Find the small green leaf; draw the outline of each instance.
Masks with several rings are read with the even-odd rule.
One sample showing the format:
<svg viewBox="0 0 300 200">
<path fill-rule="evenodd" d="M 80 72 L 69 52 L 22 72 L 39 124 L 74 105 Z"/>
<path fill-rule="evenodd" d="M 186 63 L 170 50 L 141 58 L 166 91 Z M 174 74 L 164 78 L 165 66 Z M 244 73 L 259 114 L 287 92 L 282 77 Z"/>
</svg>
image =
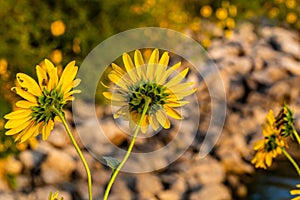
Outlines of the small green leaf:
<svg viewBox="0 0 300 200">
<path fill-rule="evenodd" d="M 120 163 L 118 160 L 112 157 L 106 156 L 103 157 L 103 158 L 106 162 L 109 167 L 112 168 L 113 171 L 116 170 Z"/>
</svg>

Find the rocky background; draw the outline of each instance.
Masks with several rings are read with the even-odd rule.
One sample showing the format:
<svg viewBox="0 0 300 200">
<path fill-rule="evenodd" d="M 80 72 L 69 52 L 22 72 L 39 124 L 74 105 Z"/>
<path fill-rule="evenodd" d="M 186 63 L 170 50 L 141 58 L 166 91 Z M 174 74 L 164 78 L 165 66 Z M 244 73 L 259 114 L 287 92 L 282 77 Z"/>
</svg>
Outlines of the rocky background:
<svg viewBox="0 0 300 200">
<path fill-rule="evenodd" d="M 246 177 L 251 177 L 255 170 L 250 163 L 253 155 L 252 146 L 254 141 L 261 138 L 261 126 L 269 109 L 274 109 L 275 113 L 278 112 L 283 102 L 287 102 L 294 111 L 296 129 L 300 129 L 300 108 L 299 103 L 300 89 L 300 40 L 298 32 L 276 27 L 264 27 L 256 29 L 250 24 L 245 24 L 240 26 L 231 38 L 227 39 L 222 38 L 213 40 L 208 52 L 211 58 L 217 64 L 224 82 L 227 98 L 227 116 L 223 131 L 213 151 L 206 158 L 200 159 L 198 153 L 210 119 L 210 98 L 207 92 L 205 83 L 199 81 L 197 95 L 199 100 L 201 116 L 198 133 L 192 145 L 181 157 L 166 168 L 154 172 L 141 174 L 121 173 L 114 184 L 109 200 L 128 200 L 132 199 L 147 200 L 174 200 L 185 199 L 196 200 L 200 199 L 219 200 L 242 199 L 247 196 Z M 9 167 L 14 173 L 19 174 L 16 179 L 17 185 L 15 190 L 10 189 L 5 182 L 0 182 L 0 193 L 1 199 L 10 200 L 40 200 L 47 199 L 49 191 L 59 191 L 65 200 L 76 200 L 87 199 L 87 182 L 84 168 L 62 125 L 58 123 L 47 141 L 40 141 L 36 149 L 22 151 L 18 157 L 11 161 Z M 93 197 L 100 200 L 111 173 L 110 169 L 94 158 L 80 141 L 79 137 L 75 134 L 91 169 L 93 178 Z M 100 106 L 96 108 L 99 120 L 104 120 L 102 130 L 109 130 L 108 136 L 113 143 L 125 149 L 130 140 L 114 123 L 111 117 L 111 111 L 109 107 Z M 98 123 L 92 121 L 89 110 L 95 107 L 83 102 L 78 102 L 74 110 L 82 120 L 76 127 L 89 133 L 92 141 L 96 137 L 92 130 L 97 129 Z M 172 139 L 172 133 L 179 127 L 175 121 L 170 129 L 150 139 L 150 142 L 137 141 L 135 150 L 162 147 Z M 110 153 L 111 149 L 103 144 L 95 144 L 100 152 Z M 146 165 L 155 165 L 155 162 L 169 162 L 162 157 L 159 161 L 150 160 L 142 162 Z M 71 113 L 67 112 L 69 125 L 74 125 Z M 185 135 L 192 135 L 187 127 L 181 127 Z M 197 39 L 198 34 L 191 35 Z M 193 119 L 187 117 L 187 121 Z"/>
</svg>

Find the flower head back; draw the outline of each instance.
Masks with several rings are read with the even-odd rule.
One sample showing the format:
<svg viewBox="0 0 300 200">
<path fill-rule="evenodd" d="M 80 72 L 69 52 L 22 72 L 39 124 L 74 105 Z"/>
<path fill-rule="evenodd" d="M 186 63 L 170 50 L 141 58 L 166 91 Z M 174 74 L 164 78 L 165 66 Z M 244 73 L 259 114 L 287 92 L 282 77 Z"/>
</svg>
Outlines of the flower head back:
<svg viewBox="0 0 300 200">
<path fill-rule="evenodd" d="M 80 79 L 75 79 L 78 69 L 74 61 L 70 62 L 65 68 L 60 78 L 58 77 L 57 69 L 49 60 L 45 59 L 45 67 L 36 66 L 36 72 L 38 80 L 37 82 L 32 78 L 26 74 L 20 73 L 16 75 L 19 86 L 14 87 L 10 89 L 24 99 L 16 102 L 17 110 L 4 116 L 8 120 L 4 127 L 11 130 L 6 131 L 6 135 L 16 135 L 15 141 L 23 142 L 41 133 L 44 140 L 46 140 L 54 126 L 54 122 L 59 119 L 57 117 L 57 112 L 63 113 L 63 107 L 68 101 L 72 101 L 74 97 L 72 95 L 81 91 L 72 89 L 80 83 Z"/>
<path fill-rule="evenodd" d="M 113 63 L 112 66 L 112 70 L 109 74 L 108 77 L 116 86 L 113 92 L 104 92 L 103 95 L 111 101 L 112 105 L 121 106 L 114 114 L 114 118 L 122 117 L 126 120 L 128 120 L 131 127 L 135 127 L 141 117 L 145 105 L 146 99 L 150 99 L 149 107 L 141 124 L 141 129 L 144 134 L 147 130 L 149 125 L 155 130 L 159 129 L 160 125 L 166 129 L 170 127 L 170 122 L 167 116 L 177 119 L 182 119 L 181 114 L 175 109 L 189 103 L 183 98 L 195 92 L 195 89 L 191 88 L 192 83 L 182 82 L 186 76 L 189 69 L 187 68 L 175 75 L 176 70 L 180 67 L 181 63 L 180 62 L 168 68 L 169 58 L 168 52 L 164 52 L 160 59 L 158 49 L 152 50 L 152 52 L 148 62 L 146 64 L 140 51 L 136 50 L 134 53 L 134 60 L 125 52 L 122 56 L 125 70 Z"/>
</svg>

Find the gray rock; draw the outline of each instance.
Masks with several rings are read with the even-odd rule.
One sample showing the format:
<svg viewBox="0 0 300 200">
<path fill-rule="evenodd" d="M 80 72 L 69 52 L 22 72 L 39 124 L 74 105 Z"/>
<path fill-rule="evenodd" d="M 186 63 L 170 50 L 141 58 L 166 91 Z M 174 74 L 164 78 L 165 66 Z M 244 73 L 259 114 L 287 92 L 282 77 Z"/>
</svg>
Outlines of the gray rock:
<svg viewBox="0 0 300 200">
<path fill-rule="evenodd" d="M 41 168 L 41 175 L 45 183 L 50 184 L 57 184 L 65 182 L 70 179 L 70 176 L 75 169 L 76 168 L 76 164 L 73 158 L 64 152 L 53 149 L 47 156 L 46 160 L 42 163 Z"/>
<path fill-rule="evenodd" d="M 208 184 L 210 185 L 206 185 L 199 190 L 200 191 L 196 191 L 191 194 L 189 199 L 192 200 L 206 199 L 213 200 L 231 200 L 232 198 L 229 189 L 225 186 L 221 184 Z"/>
</svg>

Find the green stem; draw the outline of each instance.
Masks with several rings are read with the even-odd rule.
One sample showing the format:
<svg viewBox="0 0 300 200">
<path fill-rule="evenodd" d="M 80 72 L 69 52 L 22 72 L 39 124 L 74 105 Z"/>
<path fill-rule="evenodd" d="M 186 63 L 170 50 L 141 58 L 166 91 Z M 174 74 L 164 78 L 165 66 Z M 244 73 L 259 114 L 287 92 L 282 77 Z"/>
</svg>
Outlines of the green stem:
<svg viewBox="0 0 300 200">
<path fill-rule="evenodd" d="M 65 118 L 64 114 L 56 109 L 57 108 L 53 108 L 53 109 L 57 115 L 61 120 L 72 142 L 83 164 L 87 174 L 88 182 L 88 192 L 89 200 L 92 200 L 92 180 L 90 170 L 88 166 L 85 158 L 82 153 L 82 152 L 79 147 L 70 130 Z"/>
<path fill-rule="evenodd" d="M 293 134 L 295 137 L 299 145 L 300 145 L 300 138 L 296 130 L 294 130 Z"/>
<path fill-rule="evenodd" d="M 116 169 L 114 170 L 109 182 L 105 191 L 105 193 L 103 199 L 103 200 L 107 200 L 108 198 L 109 193 L 114 182 L 119 172 L 129 157 L 130 154 L 132 150 L 138 133 L 141 125 L 148 109 L 149 105 L 151 101 L 151 99 L 147 97 L 145 99 L 145 103 L 141 117 L 139 120 L 137 127 L 133 135 L 131 142 L 125 155 L 123 159 Z"/>
<path fill-rule="evenodd" d="M 286 148 L 283 148 L 283 152 L 284 154 L 289 160 L 295 168 L 299 176 L 300 176 L 300 170 L 298 165 L 295 161 L 285 149 Z"/>
</svg>

